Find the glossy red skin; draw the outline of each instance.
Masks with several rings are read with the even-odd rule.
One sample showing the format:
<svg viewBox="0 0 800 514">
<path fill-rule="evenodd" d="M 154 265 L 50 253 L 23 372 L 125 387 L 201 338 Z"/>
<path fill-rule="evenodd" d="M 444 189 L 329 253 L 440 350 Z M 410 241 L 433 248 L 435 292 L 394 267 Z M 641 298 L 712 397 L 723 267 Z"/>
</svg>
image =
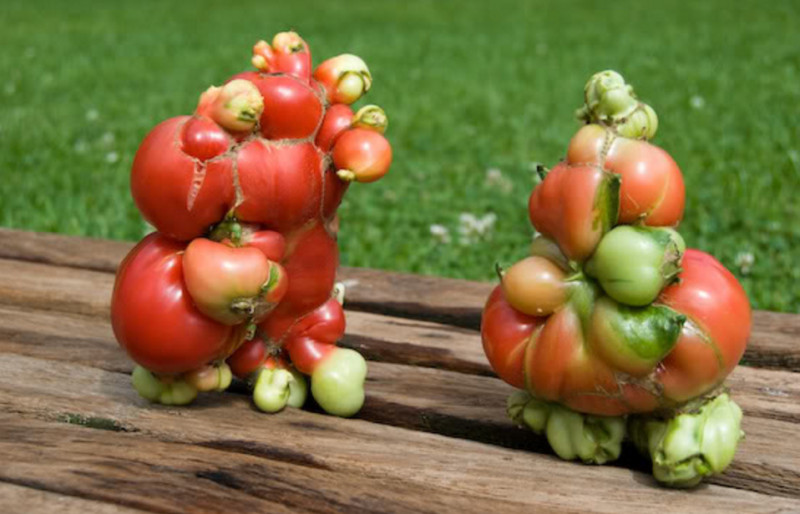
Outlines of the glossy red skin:
<svg viewBox="0 0 800 514">
<path fill-rule="evenodd" d="M 695 390 L 686 383 L 702 383 L 712 386 L 722 381 L 737 365 L 745 351 L 752 324 L 751 308 L 745 292 L 734 276 L 709 254 L 689 248 L 684 255 L 682 262 L 681 284 L 666 288 L 657 301 L 686 315 L 689 319 L 674 349 L 667 357 L 657 371 L 657 379 L 664 387 L 664 394 L 679 401 L 693 397 Z M 708 343 L 709 339 L 716 343 L 712 348 Z"/>
<path fill-rule="evenodd" d="M 272 58 L 269 63 L 271 73 L 282 73 L 293 76 L 306 83 L 310 81 L 312 70 L 312 56 L 306 44 L 303 51 L 288 53 L 283 53 L 275 51 Z"/>
<path fill-rule="evenodd" d="M 193 304 L 182 280 L 182 252 L 186 246 L 157 233 L 153 233 L 140 242 L 121 263 L 113 291 L 111 305 L 111 321 L 116 338 L 134 361 L 153 372 L 163 374 L 175 374 L 195 370 L 230 353 L 239 343 L 242 333 L 233 327 L 226 326 L 205 317 Z"/>
<path fill-rule="evenodd" d="M 327 152 L 331 149 L 339 136 L 351 127 L 352 121 L 354 114 L 352 110 L 348 105 L 342 104 L 333 104 L 327 111 L 315 140 L 315 144 L 322 150 Z"/>
<path fill-rule="evenodd" d="M 206 161 L 215 157 L 219 156 L 228 151 L 232 144 L 232 140 L 228 133 L 212 120 L 205 117 L 196 115 L 191 117 L 187 122 L 183 124 L 180 137 L 180 145 L 183 152 L 201 161 Z"/>
<path fill-rule="evenodd" d="M 570 303 L 549 317 L 533 317 L 517 311 L 507 303 L 499 285 L 490 295 L 483 313 L 481 330 L 485 352 L 494 371 L 512 386 L 524 389 L 541 398 L 562 403 L 577 411 L 600 415 L 615 415 L 649 412 L 661 407 L 674 407 L 710 391 L 723 382 L 743 356 L 751 326 L 750 306 L 745 293 L 733 275 L 711 256 L 697 250 L 688 249 L 683 257 L 681 283 L 666 288 L 657 301 L 687 316 L 689 320 L 671 351 L 647 376 L 634 384 L 591 351 L 590 340 L 594 334 L 584 332 L 577 312 Z"/>
<path fill-rule="evenodd" d="M 275 140 L 280 139 L 302 139 L 312 136 L 319 125 L 323 114 L 323 107 L 321 99 L 317 93 L 308 83 L 289 76 L 267 74 L 256 72 L 244 72 L 234 76 L 229 81 L 239 78 L 249 80 L 259 89 L 264 101 L 264 109 L 260 119 L 261 132 L 264 138 Z"/>
<path fill-rule="evenodd" d="M 237 162 L 238 177 L 244 200 L 236 209 L 236 215 L 241 221 L 258 223 L 268 228 L 284 233 L 309 221 L 319 214 L 322 196 L 323 173 L 321 156 L 312 143 L 303 143 L 291 145 L 277 145 L 259 140 L 254 140 L 247 143 L 239 150 Z"/>
<path fill-rule="evenodd" d="M 342 308 L 335 298 L 331 298 L 322 305 L 298 321 L 292 328 L 287 336 L 284 346 L 296 368 L 302 373 L 310 375 L 329 356 L 337 349 L 336 343 L 345 333 L 345 316 Z"/>
<path fill-rule="evenodd" d="M 226 361 L 230 368 L 233 375 L 241 379 L 245 379 L 251 374 L 261 367 L 267 361 L 267 354 L 266 347 L 260 339 L 252 339 L 243 343 Z"/>
<path fill-rule="evenodd" d="M 567 161 L 573 164 L 581 163 L 598 165 L 611 172 L 621 175 L 619 223 L 629 224 L 641 219 L 649 226 L 677 226 L 682 219 L 685 202 L 685 188 L 682 174 L 678 166 L 668 153 L 659 147 L 645 141 L 629 139 L 614 135 L 607 129 L 598 125 L 587 125 L 579 130 L 570 143 L 567 154 Z"/>
<path fill-rule="evenodd" d="M 583 261 L 591 255 L 603 235 L 603 228 L 600 222 L 600 207 L 595 201 L 602 183 L 607 174 L 597 167 L 589 165 L 570 165 L 562 162 L 556 165 L 533 191 L 529 199 L 529 216 L 534 227 L 542 234 L 556 241 L 564 254 L 570 259 L 577 261 Z"/>
<path fill-rule="evenodd" d="M 327 221 L 332 219 L 335 215 L 337 210 L 343 199 L 344 195 L 350 186 L 350 182 L 341 180 L 336 173 L 335 167 L 330 167 L 325 173 L 323 178 L 324 184 L 322 214 L 323 219 Z"/>
<path fill-rule="evenodd" d="M 277 262 L 281 262 L 286 252 L 286 242 L 284 236 L 278 232 L 269 230 L 261 230 L 248 233 L 243 237 L 242 245 L 258 248 L 270 261 Z"/>
<path fill-rule="evenodd" d="M 290 235 L 287 239 L 287 253 L 282 263 L 288 276 L 288 289 L 281 303 L 259 327 L 273 341 L 282 341 L 290 326 L 299 318 L 305 315 L 324 303 L 329 299 L 334 285 L 338 263 L 338 247 L 335 240 L 326 230 L 322 223 L 317 222 Z"/>
<path fill-rule="evenodd" d="M 136 153 L 131 172 L 131 191 L 135 202 L 145 219 L 166 235 L 176 239 L 186 241 L 204 234 L 209 227 L 224 217 L 235 196 L 232 179 L 232 164 L 230 159 L 223 157 L 202 163 L 182 151 L 180 138 L 183 132 L 183 125 L 191 119 L 187 115 L 167 120 L 156 126 L 147 136 Z M 197 150 L 197 140 L 213 140 L 218 137 L 214 135 L 201 136 L 194 132 L 190 146 Z M 196 196 L 191 200 L 192 191 L 196 191 Z"/>
<path fill-rule="evenodd" d="M 336 168 L 340 170 L 349 170 L 355 173 L 357 182 L 373 182 L 384 176 L 389 170 L 392 160 L 392 153 L 391 146 L 382 134 L 372 130 L 361 128 L 355 128 L 347 131 L 339 136 L 333 148 L 333 161 Z"/>
</svg>

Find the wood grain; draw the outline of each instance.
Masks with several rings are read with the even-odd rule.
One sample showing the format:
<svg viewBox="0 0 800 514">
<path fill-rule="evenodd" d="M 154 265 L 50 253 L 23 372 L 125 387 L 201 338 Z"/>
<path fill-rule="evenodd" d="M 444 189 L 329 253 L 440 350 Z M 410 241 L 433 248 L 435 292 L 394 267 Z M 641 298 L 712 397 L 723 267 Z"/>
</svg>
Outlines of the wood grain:
<svg viewBox="0 0 800 514">
<path fill-rule="evenodd" d="M 372 349 L 368 337 L 360 336 L 360 349 L 370 356 L 366 404 L 359 416 L 362 420 L 532 452 L 550 454 L 550 449 L 544 439 L 512 426 L 505 413 L 505 399 L 513 389 L 496 378 L 392 363 L 400 359 L 392 353 L 394 343 L 382 341 Z M 738 367 L 732 378 L 734 396 L 746 412 L 744 428 L 749 433 L 730 472 L 714 479 L 714 483 L 762 492 L 800 498 L 800 446 L 795 444 L 792 435 L 800 422 L 800 384 L 795 373 Z M 52 360 L 127 374 L 133 365 L 118 347 L 106 322 L 102 318 L 0 306 L 0 354 L 30 357 L 43 361 Z M 402 330 L 410 321 L 363 313 L 349 313 L 347 317 L 357 317 L 370 332 L 391 333 L 405 345 L 424 347 L 428 343 L 425 334 L 434 330 L 432 326 L 423 327 L 421 333 Z M 629 448 L 617 466 L 645 472 L 646 464 Z M 473 333 L 470 346 L 477 360 L 480 342 Z M 86 334 L 86 338 L 75 338 L 64 333 Z M 192 408 L 184 410 L 191 417 Z M 401 345 L 401 356 L 407 353 Z"/>
<path fill-rule="evenodd" d="M 408 487 L 385 478 L 351 474 L 333 470 L 304 453 L 285 452 L 267 447 L 261 452 L 233 452 L 218 444 L 192 444 L 179 440 L 168 442 L 137 432 L 116 433 L 72 424 L 48 422 L 4 415 L 0 419 L 0 451 L 8 460 L 0 471 L 0 481 L 23 484 L 32 489 L 115 504 L 148 511 L 181 513 L 188 511 L 221 512 L 339 512 L 347 510 L 362 512 L 383 512 L 389 503 L 396 512 L 439 512 L 444 506 L 472 512 L 491 507 L 486 499 L 434 490 L 421 483 L 411 495 Z M 509 508 L 515 504 L 499 502 L 498 506 Z"/>
<path fill-rule="evenodd" d="M 206 458 L 196 447 L 252 457 L 276 460 L 342 475 L 342 490 L 348 490 L 345 474 L 395 485 L 406 493 L 423 499 L 436 511 L 444 505 L 453 510 L 512 511 L 534 508 L 611 512 L 635 509 L 640 512 L 719 511 L 738 509 L 756 512 L 800 509 L 800 501 L 711 484 L 690 493 L 656 488 L 648 476 L 622 468 L 582 466 L 547 457 L 443 436 L 372 423 L 359 419 L 345 420 L 292 408 L 275 416 L 266 416 L 249 408 L 247 399 L 236 395 L 205 396 L 192 409 L 177 409 L 148 405 L 131 390 L 128 376 L 85 366 L 7 354 L 0 361 L 0 409 L 19 418 L 21 432 L 11 439 L 25 441 L 24 427 L 33 425 L 30 419 L 53 422 L 67 415 L 104 421 L 121 432 L 110 432 L 109 446 L 82 445 L 79 435 L 67 437 L 66 448 L 74 450 L 73 459 L 84 457 L 101 464 L 109 452 L 117 452 L 123 463 L 130 459 L 129 469 L 115 470 L 121 482 L 135 481 L 157 462 L 136 454 L 139 439 L 126 456 L 124 439 L 130 435 L 167 443 L 180 443 L 193 464 Z M 236 484 L 248 470 L 225 468 L 227 457 L 219 457 L 217 466 L 228 473 L 222 482 Z M 144 487 L 139 493 L 163 497 L 171 489 L 186 487 L 182 483 L 166 490 Z M 145 454 L 155 453 L 168 459 L 171 451 L 156 445 L 145 448 Z M 311 479 L 311 488 L 323 495 L 332 493 Z M 207 484 L 203 498 L 213 495 L 212 484 Z M 449 503 L 462 496 L 462 505 Z M 163 478 L 168 484 L 174 477 Z M 88 427 L 80 430 L 98 431 Z"/>
<path fill-rule="evenodd" d="M 346 309 L 356 310 L 421 320 L 433 321 L 476 330 L 480 324 L 480 311 L 494 284 L 366 269 L 343 267 L 339 276 L 348 286 Z M 0 258 L 49 264 L 112 273 L 133 245 L 126 242 L 22 231 L 0 228 Z M 800 315 L 755 310 L 751 338 L 743 361 L 748 365 L 767 368 L 800 371 Z M 0 285 L 7 277 L 0 276 Z"/>
<path fill-rule="evenodd" d="M 18 485 L 8 482 L 3 482 L 3 478 L 0 478 L 0 495 L 3 512 L 7 514 L 26 514 L 38 512 L 56 512 L 60 514 L 83 514 L 89 512 L 99 514 L 131 514 L 144 512 L 142 510 L 126 507 L 116 504 L 76 497 L 41 489 L 29 479 L 23 478 L 19 481 L 25 485 Z"/>
</svg>

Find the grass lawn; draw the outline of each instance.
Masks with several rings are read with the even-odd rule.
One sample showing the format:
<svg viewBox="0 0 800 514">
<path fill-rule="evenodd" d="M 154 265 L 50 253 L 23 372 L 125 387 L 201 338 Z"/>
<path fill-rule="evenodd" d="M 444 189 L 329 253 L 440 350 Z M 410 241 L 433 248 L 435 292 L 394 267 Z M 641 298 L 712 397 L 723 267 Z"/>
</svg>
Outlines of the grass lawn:
<svg viewBox="0 0 800 514">
<path fill-rule="evenodd" d="M 316 62 L 345 51 L 362 55 L 376 80 L 367 100 L 385 107 L 391 121 L 388 134 L 396 154 L 392 171 L 382 182 L 352 187 L 343 205 L 341 247 L 345 264 L 476 279 L 493 279 L 493 262 L 510 263 L 524 256 L 532 233 L 525 206 L 533 183 L 532 162 L 556 163 L 578 125 L 572 113 L 582 102 L 582 85 L 593 72 L 608 68 L 620 70 L 661 116 L 656 143 L 667 149 L 681 166 L 687 183 L 688 204 L 681 230 L 689 245 L 714 253 L 742 279 L 756 308 L 800 312 L 800 85 L 800 3 L 716 0 L 699 2 L 583 1 L 301 1 L 175 2 L 144 0 L 133 2 L 3 0 L 0 45 L 0 226 L 134 240 L 146 231 L 128 192 L 128 171 L 139 141 L 152 126 L 169 116 L 191 112 L 202 89 L 248 67 L 250 47 L 256 40 L 293 27 L 310 43 Z M 464 239 L 459 231 L 464 213 L 487 221 L 485 233 Z"/>
</svg>

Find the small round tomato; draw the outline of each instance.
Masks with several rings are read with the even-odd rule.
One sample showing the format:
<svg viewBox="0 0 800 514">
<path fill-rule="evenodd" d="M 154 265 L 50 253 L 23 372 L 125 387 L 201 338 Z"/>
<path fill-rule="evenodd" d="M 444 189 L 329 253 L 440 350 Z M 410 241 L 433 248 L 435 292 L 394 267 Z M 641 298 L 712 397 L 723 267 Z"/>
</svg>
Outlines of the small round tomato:
<svg viewBox="0 0 800 514">
<path fill-rule="evenodd" d="M 540 316 L 548 315 L 564 304 L 567 298 L 565 278 L 565 272 L 558 266 L 546 258 L 537 256 L 532 256 L 519 261 L 506 271 L 502 278 L 501 283 L 506 299 L 514 308 L 529 315 Z"/>
</svg>

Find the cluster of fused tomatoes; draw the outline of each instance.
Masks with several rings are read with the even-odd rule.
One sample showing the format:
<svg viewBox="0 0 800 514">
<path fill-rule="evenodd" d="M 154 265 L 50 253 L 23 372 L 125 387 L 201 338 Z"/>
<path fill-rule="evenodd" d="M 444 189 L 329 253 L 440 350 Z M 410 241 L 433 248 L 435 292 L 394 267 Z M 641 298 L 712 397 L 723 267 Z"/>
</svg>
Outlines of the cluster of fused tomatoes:
<svg viewBox="0 0 800 514">
<path fill-rule="evenodd" d="M 482 333 L 485 352 L 496 373 L 508 383 L 526 392 L 512 401 L 521 417 L 520 401 L 529 404 L 527 425 L 545 427 L 549 404 L 579 413 L 606 417 L 657 412 L 674 412 L 690 401 L 713 393 L 742 357 L 750 330 L 750 306 L 744 291 L 733 275 L 710 255 L 687 247 L 676 229 L 683 215 L 685 194 L 681 171 L 667 152 L 647 141 L 654 136 L 658 122 L 654 111 L 636 98 L 632 89 L 616 72 L 597 73 L 587 84 L 581 117 L 586 123 L 571 140 L 565 160 L 548 171 L 541 169 L 542 179 L 530 196 L 529 215 L 537 234 L 527 257 L 501 273 L 501 283 L 491 294 L 483 314 Z M 605 423 L 605 436 L 587 436 L 578 443 L 553 444 L 558 454 L 595 462 L 609 460 L 617 455 L 595 453 L 603 446 L 598 441 L 616 431 L 621 438 L 625 430 Z M 570 430 L 560 425 L 563 430 L 553 429 L 547 435 L 558 441 Z M 586 417 L 571 417 L 585 424 Z"/>
<path fill-rule="evenodd" d="M 235 375 L 252 385 L 257 407 L 270 412 L 304 403 L 307 393 L 306 375 L 311 377 L 311 393 L 324 410 L 344 417 L 356 413 L 363 403 L 366 363 L 357 352 L 335 346 L 344 332 L 344 315 L 334 287 L 338 259 L 336 210 L 350 182 L 372 182 L 387 173 L 392 158 L 391 147 L 383 135 L 387 125 L 386 115 L 378 106 L 366 106 L 354 113 L 350 106 L 369 90 L 373 79 L 362 59 L 348 53 L 325 61 L 312 72 L 309 47 L 296 33 L 286 32 L 254 45 L 252 61 L 257 70 L 241 73 L 202 94 L 195 114 L 167 119 L 147 134 L 136 155 L 131 172 L 132 196 L 145 219 L 157 229 L 134 248 L 120 266 L 112 299 L 112 324 L 119 343 L 139 366 L 133 371 L 133 385 L 144 398 L 169 405 L 192 402 L 198 392 L 226 389 Z"/>
</svg>

